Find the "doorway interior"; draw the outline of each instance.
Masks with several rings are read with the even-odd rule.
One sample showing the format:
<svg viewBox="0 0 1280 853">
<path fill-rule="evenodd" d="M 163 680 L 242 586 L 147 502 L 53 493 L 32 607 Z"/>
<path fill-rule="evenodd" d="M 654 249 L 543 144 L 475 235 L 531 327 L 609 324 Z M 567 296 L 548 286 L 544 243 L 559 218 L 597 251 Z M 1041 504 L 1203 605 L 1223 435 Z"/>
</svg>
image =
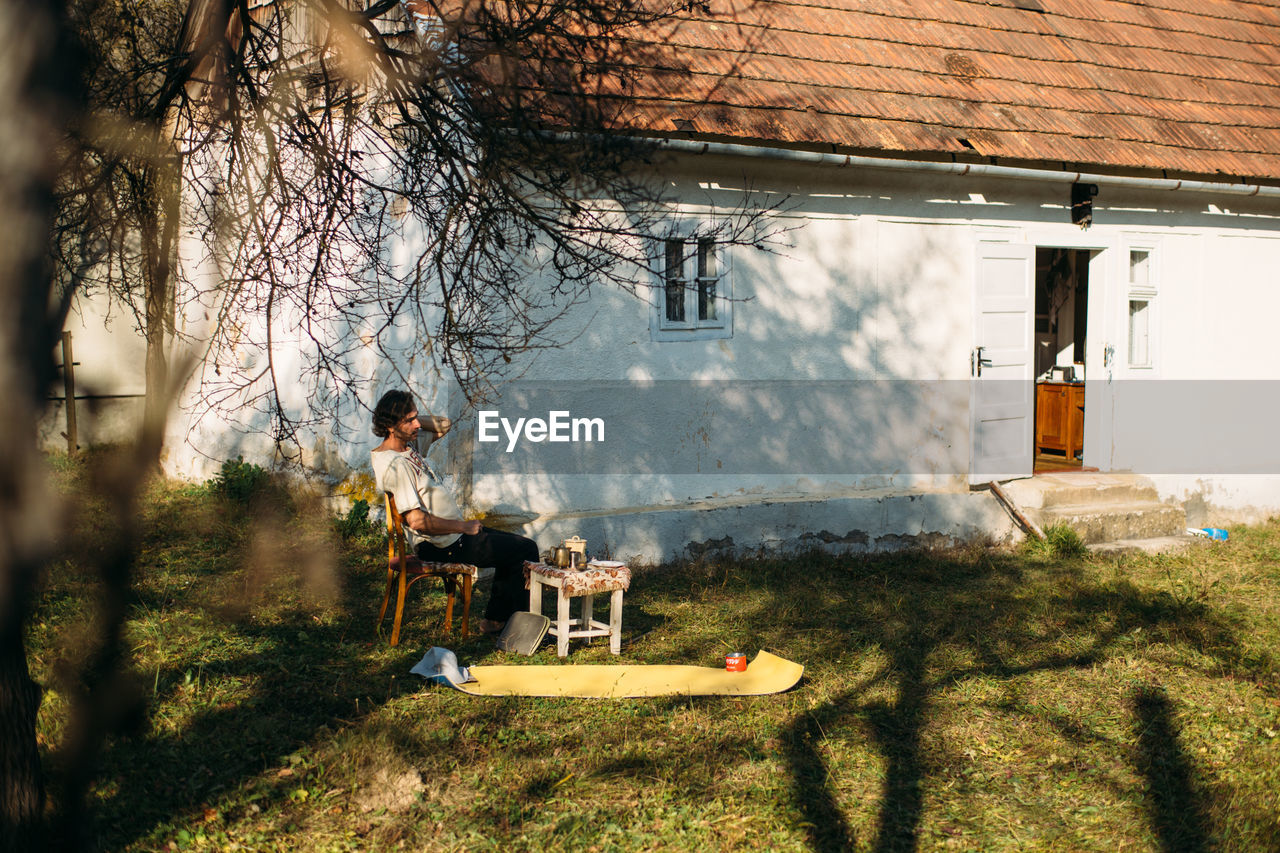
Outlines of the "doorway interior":
<svg viewBox="0 0 1280 853">
<path fill-rule="evenodd" d="M 1034 473 L 1083 469 L 1084 430 L 1085 364 L 1089 287 L 1089 267 L 1092 251 L 1085 249 L 1050 247 L 1037 247 L 1035 252 L 1034 393 Z"/>
</svg>

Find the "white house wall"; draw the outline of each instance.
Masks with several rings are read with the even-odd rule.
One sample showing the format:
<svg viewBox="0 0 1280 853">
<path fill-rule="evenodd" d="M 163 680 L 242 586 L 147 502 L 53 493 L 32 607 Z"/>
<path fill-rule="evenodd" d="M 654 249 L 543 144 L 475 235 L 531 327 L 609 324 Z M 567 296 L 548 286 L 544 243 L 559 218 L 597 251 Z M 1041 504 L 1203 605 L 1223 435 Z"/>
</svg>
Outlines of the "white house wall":
<svg viewBox="0 0 1280 853">
<path fill-rule="evenodd" d="M 858 215 L 856 202 L 816 195 L 799 209 L 784 209 L 771 226 L 783 243 L 775 253 L 734 247 L 733 280 L 733 334 L 728 340 L 653 342 L 647 305 L 620 292 L 599 291 L 590 304 L 590 320 L 569 348 L 541 354 L 522 379 L 586 383 L 599 390 L 594 409 L 589 396 L 575 414 L 601 416 L 623 431 L 640 413 L 627 410 L 624 382 L 699 380 L 722 388 L 722 405 L 683 408 L 676 392 L 660 416 L 670 427 L 670 454 L 687 457 L 684 471 L 655 473 L 625 467 L 560 478 L 535 463 L 526 470 L 500 475 L 479 473 L 471 486 L 473 502 L 511 517 L 852 494 L 882 488 L 901 492 L 959 491 L 967 468 L 967 396 L 968 311 L 937 310 L 939 306 L 968 304 L 971 278 L 969 228 L 962 223 L 896 221 Z M 717 217 L 754 198 L 735 189 L 742 179 L 708 190 L 686 180 L 677 217 Z M 727 420 L 754 419 L 756 448 L 718 447 L 719 457 L 697 453 L 700 435 L 704 450 Z M 719 473 L 749 452 L 766 454 L 771 462 L 794 456 L 796 466 L 789 473 Z M 776 390 L 779 408 L 794 403 L 795 383 L 813 383 L 816 413 L 783 409 L 772 419 L 758 404 Z M 841 470 L 830 458 L 867 448 L 880 463 L 872 470 Z M 498 407 L 503 415 L 544 415 L 551 401 L 581 398 L 580 388 L 549 398 L 542 412 Z M 847 443 L 816 454 L 819 444 L 842 434 Z M 474 454 L 494 456 L 501 451 L 475 443 Z M 649 273 L 636 272 L 648 284 Z"/>
<path fill-rule="evenodd" d="M 423 348 L 420 330 L 404 315 L 388 326 L 382 307 L 372 304 L 363 315 L 351 318 L 342 328 L 326 329 L 329 343 L 349 346 L 345 374 L 364 384 L 355 391 L 341 388 L 335 396 L 317 397 L 313 380 L 317 343 L 308 337 L 317 330 L 297 308 L 277 306 L 272 325 L 270 354 L 280 405 L 292 419 L 311 420 L 283 450 L 310 471 L 326 473 L 333 482 L 369 471 L 369 452 L 378 440 L 370 432 L 370 413 L 376 398 L 391 387 L 411 387 L 424 410 L 448 410 L 448 391 L 429 352 Z M 274 445 L 271 412 L 259 399 L 267 389 L 268 351 L 261 344 L 234 346 L 222 356 L 232 362 L 225 374 L 239 378 L 260 375 L 258 382 L 240 392 L 219 392 L 217 367 L 199 346 L 207 339 L 218 315 L 216 267 L 206 259 L 200 235 L 190 234 L 182 249 L 190 277 L 205 281 L 209 301 L 189 304 L 178 318 L 179 334 L 172 360 L 195 359 L 194 371 L 167 426 L 164 466 L 169 475 L 198 480 L 212 476 L 224 460 L 238 457 L 268 465 L 279 461 L 281 451 Z M 386 250 L 396 264 L 406 265 L 427 238 L 411 219 L 407 219 L 397 242 Z M 246 341 L 262 342 L 268 339 L 265 315 L 241 316 Z M 216 408 L 208 405 L 211 396 L 221 402 Z M 383 358 L 380 347 L 392 355 Z"/>
<path fill-rule="evenodd" d="M 1175 228 L 1160 236 L 1156 365 L 1148 372 L 1155 388 L 1129 383 L 1142 382 L 1144 370 L 1130 370 L 1117 398 L 1114 468 L 1140 471 L 1153 480 L 1162 496 L 1186 505 L 1191 526 L 1263 520 L 1280 512 L 1280 449 L 1274 440 L 1275 424 L 1280 421 L 1280 365 L 1269 351 L 1274 317 L 1280 312 L 1280 245 L 1275 204 L 1245 207 L 1229 201 L 1216 205 L 1205 203 L 1200 233 L 1179 233 Z"/>
<path fill-rule="evenodd" d="M 813 176 L 791 169 L 785 181 L 702 170 L 681 180 L 680 218 L 716 218 L 748 202 L 777 204 L 771 227 L 780 243 L 775 252 L 733 248 L 733 336 L 723 340 L 653 342 L 649 308 L 624 294 L 602 291 L 591 302 L 591 319 L 570 348 L 541 354 L 524 376 L 525 383 L 567 381 L 602 387 L 605 409 L 570 408 L 574 415 L 601 415 L 616 426 L 634 418 L 614 382 L 698 380 L 724 388 L 725 405 L 683 408 L 675 397 L 660 417 L 670 424 L 670 455 L 687 458 L 686 470 L 651 473 L 625 466 L 562 477 L 538 469 L 486 474 L 498 449 L 473 443 L 471 499 L 475 505 L 511 519 L 533 519 L 533 531 L 597 528 L 610 512 L 645 521 L 649 534 L 628 533 L 631 549 L 666 555 L 715 536 L 699 534 L 708 528 L 738 542 L 813 543 L 798 534 L 808 524 L 837 547 L 870 548 L 883 534 L 967 538 L 981 530 L 1008 536 L 1008 522 L 967 493 L 969 399 L 967 379 L 971 329 L 973 226 L 912 199 L 920 184 L 864 186 L 831 172 Z M 779 401 L 794 403 L 795 385 L 811 384 L 814 400 L 843 395 L 844 406 L 828 406 L 816 422 L 805 398 L 797 411 L 765 412 L 732 403 L 733 388 L 744 388 L 758 400 L 771 382 L 788 386 Z M 759 445 L 710 460 L 685 450 L 700 435 L 714 435 L 726 418 L 747 423 Z M 719 464 L 771 448 L 771 459 L 794 457 L 792 473 L 720 473 Z M 738 529 L 744 505 L 767 505 L 776 523 L 792 533 Z M 935 495 L 928 504 L 892 509 L 896 495 Z M 843 458 L 860 452 L 875 460 L 874 468 L 842 467 Z M 543 414 L 499 405 L 502 415 Z"/>
<path fill-rule="evenodd" d="M 1095 201 L 1094 225 L 1085 231 L 1069 222 L 1069 184 L 830 169 L 706 157 L 676 177 L 682 217 L 720 217 L 746 200 L 775 206 L 774 224 L 785 246 L 772 254 L 739 247 L 733 253 L 734 333 L 724 340 L 653 342 L 648 308 L 623 293 L 596 293 L 570 347 L 538 355 L 522 378 L 527 383 L 701 380 L 730 384 L 763 380 L 865 384 L 900 381 L 934 403 L 926 412 L 908 390 L 889 409 L 918 416 L 916 420 L 886 420 L 885 411 L 850 406 L 826 425 L 809 423 L 782 429 L 772 419 L 758 430 L 762 448 L 771 441 L 806 458 L 839 427 L 882 451 L 873 457 L 889 463 L 874 471 L 844 471 L 836 454 L 826 474 L 805 469 L 792 476 L 718 472 L 690 455 L 686 471 L 603 470 L 558 476 L 529 464 L 522 471 L 494 472 L 495 445 L 472 444 L 471 499 L 476 506 L 554 530 L 613 512 L 671 512 L 775 501 L 781 504 L 908 493 L 956 496 L 953 519 L 968 496 L 969 412 L 967 392 L 945 393 L 948 383 L 967 388 L 973 333 L 974 249 L 983 240 L 1091 250 L 1088 380 L 1114 406 L 1091 405 L 1086 465 L 1152 474 L 1166 499 L 1205 501 L 1217 518 L 1267 515 L 1280 507 L 1280 453 L 1259 443 L 1268 423 L 1230 394 L 1215 397 L 1227 409 L 1207 414 L 1194 399 L 1208 381 L 1232 377 L 1275 381 L 1280 366 L 1270 357 L 1267 330 L 1277 313 L 1280 230 L 1273 200 L 1103 188 Z M 1150 370 L 1129 369 L 1127 359 L 1128 250 L 1135 245 L 1153 249 L 1159 276 L 1152 334 L 1154 361 Z M 724 418 L 725 412 L 675 409 L 662 413 L 672 426 L 672 456 L 679 456 L 681 441 Z M 1203 442 L 1229 421 L 1239 426 L 1228 453 L 1204 453 Z M 601 410 L 572 410 L 614 421 L 637 415 L 621 404 Z M 1157 378 L 1165 390 L 1144 396 L 1124 390 Z M 1196 440 L 1205 471 L 1190 470 L 1197 456 L 1175 436 Z M 544 415 L 544 411 L 497 405 L 503 416 Z M 1158 421 L 1138 400 L 1172 406 Z M 919 529 L 943 530 L 949 521 L 941 516 Z M 611 386 L 602 399 L 618 401 Z"/>
<path fill-rule="evenodd" d="M 100 293 L 78 295 L 73 302 L 65 329 L 71 336 L 76 403 L 77 439 L 81 447 L 127 441 L 133 437 L 141 418 L 145 387 L 145 342 L 138 333 L 133 312 Z M 66 404 L 62 386 L 58 387 L 47 414 L 40 424 L 40 442 L 42 447 L 66 449 Z"/>
<path fill-rule="evenodd" d="M 520 522 L 544 536 L 611 528 L 614 543 L 657 558 L 727 535 L 737 543 L 827 541 L 856 549 L 883 546 L 885 536 L 963 538 L 983 531 L 1006 537 L 1011 529 L 985 497 L 968 492 L 970 351 L 974 347 L 974 250 L 984 240 L 1091 250 L 1085 464 L 1152 475 L 1163 495 L 1217 521 L 1280 512 L 1280 455 L 1254 443 L 1274 419 L 1267 406 L 1280 366 L 1270 353 L 1270 328 L 1280 309 L 1280 210 L 1273 199 L 1101 188 L 1089 231 L 1069 223 L 1069 184 L 792 165 L 759 160 L 702 157 L 672 165 L 666 174 L 677 195 L 672 218 L 722 218 L 745 203 L 769 207 L 776 250 L 732 249 L 733 334 L 725 339 L 653 341 L 650 306 L 641 298 L 603 287 L 559 329 L 569 344 L 516 365 L 524 373 L 492 407 L 506 417 L 542 417 L 562 399 L 575 416 L 603 417 L 608 436 L 627 435 L 628 419 L 646 423 L 653 446 L 595 448 L 594 467 L 539 466 L 542 445 L 508 456 L 500 444 L 477 443 L 475 417 L 460 424 L 447 449 L 460 486 L 475 509 Z M 370 346 L 353 356 L 355 369 L 373 378 L 360 397 L 342 401 L 337 422 L 317 425 L 299 447 L 308 461 L 342 477 L 368 470 L 368 407 L 388 387 L 408 384 L 425 410 L 460 411 L 409 327 L 394 330 L 391 364 Z M 248 409 L 211 419 L 188 396 L 170 428 L 165 466 L 171 473 L 200 480 L 233 456 L 271 462 L 263 416 Z M 1158 282 L 1152 332 L 1154 364 L 1144 371 L 1127 367 L 1127 252 L 1136 245 L 1155 251 Z M 306 370 L 297 317 L 285 318 L 276 339 L 277 367 L 289 377 Z M 1198 449 L 1224 425 L 1236 428 L 1203 470 L 1152 448 Z M 1154 380 L 1170 388 L 1160 420 L 1115 388 Z M 87 321 L 76 359 L 100 364 L 109 345 L 91 342 Z M 301 413 L 307 404 L 300 383 L 286 384 L 286 406 Z M 194 314 L 180 319 L 195 339 L 208 319 Z M 626 393 L 673 382 L 679 394 Z M 624 518 L 645 519 L 632 536 L 623 538 Z M 715 436 L 746 436 L 734 447 L 716 447 Z M 1239 395 L 1206 391 L 1233 379 Z M 642 298 L 655 280 L 637 269 Z M 402 254 L 423 237 L 406 229 Z"/>
</svg>

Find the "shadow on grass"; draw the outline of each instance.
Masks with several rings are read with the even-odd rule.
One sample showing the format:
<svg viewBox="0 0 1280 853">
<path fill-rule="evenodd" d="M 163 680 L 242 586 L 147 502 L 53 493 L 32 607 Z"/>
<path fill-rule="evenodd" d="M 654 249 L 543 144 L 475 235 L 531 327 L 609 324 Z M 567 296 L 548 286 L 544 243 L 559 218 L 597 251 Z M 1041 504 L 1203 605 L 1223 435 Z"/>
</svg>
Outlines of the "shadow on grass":
<svg viewBox="0 0 1280 853">
<path fill-rule="evenodd" d="M 829 769 L 818 748 L 824 738 L 827 729 L 837 723 L 842 715 L 830 704 L 816 712 L 797 717 L 783 736 L 783 750 L 796 792 L 796 802 L 804 817 L 803 823 L 811 848 L 822 853 L 851 850 L 855 846 L 856 836 L 828 784 Z"/>
<path fill-rule="evenodd" d="M 933 766 L 922 740 L 940 695 L 963 680 L 1071 670 L 1104 662 L 1131 631 L 1193 644 L 1225 669 L 1243 668 L 1233 630 L 1205 606 L 1088 573 L 1081 562 L 1031 566 L 1016 554 L 978 551 L 904 554 L 870 559 L 813 555 L 804 559 L 727 561 L 638 573 L 627 599 L 626 627 L 635 644 L 632 661 L 710 662 L 731 646 L 750 653 L 762 647 L 819 668 L 875 649 L 879 670 L 856 684 L 840 686 L 815 706 L 795 711 L 776 732 L 779 754 L 790 780 L 791 802 L 766 806 L 786 813 L 812 850 L 915 851 Z M 421 688 L 407 672 L 414 642 L 436 640 L 425 627 L 443 613 L 438 589 L 414 595 L 407 618 L 414 627 L 400 654 L 388 653 L 372 626 L 384 579 L 372 557 L 367 569 L 351 570 L 331 624 L 318 624 L 309 608 L 282 609 L 272 621 L 239 620 L 217 630 L 258 651 L 222 656 L 205 666 L 205 675 L 255 683 L 250 697 L 203 708 L 179 731 L 163 731 L 154 719 L 152 735 L 116 740 L 105 753 L 95 835 L 105 849 L 128 846 L 239 786 L 258 785 L 265 800 L 287 798 L 289 785 L 264 772 L 283 767 L 333 730 L 358 723 L 400 695 Z M 717 700 L 660 699 L 611 705 L 582 715 L 617 754 L 580 756 L 581 734 L 553 724 L 572 703 L 541 700 L 476 703 L 433 744 L 400 742 L 399 753 L 427 764 L 483 766 L 515 750 L 532 770 L 492 803 L 470 813 L 475 829 L 498 838 L 536 815 L 540 803 L 557 796 L 566 773 L 548 769 L 573 758 L 573 773 L 601 778 L 655 778 L 688 797 L 704 787 L 707 777 L 762 758 L 757 741 L 727 731 L 710 735 L 693 749 L 663 743 L 663 729 L 680 711 L 715 716 L 732 705 Z M 1153 830 L 1169 850 L 1203 850 L 1209 828 L 1166 703 L 1155 693 L 1134 697 L 1137 768 L 1150 782 Z M 856 825 L 824 748 L 835 732 L 861 731 L 883 759 L 883 783 L 874 824 Z M 199 655 L 194 648 L 178 664 L 155 674 L 158 707 L 199 700 L 185 676 Z M 136 603 L 140 609 L 184 611 L 172 594 L 144 589 Z M 547 710 L 545 727 L 531 731 L 516 711 Z M 474 659 L 492 647 L 477 638 L 455 650 Z M 1063 735 L 1084 741 L 1092 735 L 1062 722 Z M 589 820 L 572 833 L 589 833 Z"/>
<path fill-rule="evenodd" d="M 782 734 L 784 759 L 790 772 L 793 802 L 811 849 L 824 853 L 866 846 L 878 851 L 916 851 L 929 775 L 921 739 L 939 692 L 975 676 L 1006 679 L 1028 674 L 1091 667 L 1106 660 L 1130 632 L 1191 643 L 1225 669 L 1245 668 L 1232 627 L 1201 604 L 1138 588 L 1124 580 L 1104 581 L 1086 572 L 1078 559 L 1031 568 L 1019 555 L 992 552 L 904 554 L 866 559 L 814 555 L 811 559 L 746 561 L 712 570 L 744 592 L 735 613 L 739 636 L 752 636 L 764 648 L 783 649 L 807 663 L 837 661 L 850 650 L 877 648 L 888 661 L 876 680 L 893 698 L 868 697 L 863 684 L 796 715 Z M 1169 850 L 1205 849 L 1203 807 L 1190 783 L 1191 768 L 1177 746 L 1177 733 L 1160 695 L 1144 693 L 1133 701 L 1139 727 L 1138 768 L 1152 785 L 1153 829 Z M 883 793 L 875 826 L 852 826 L 822 748 L 831 731 L 865 730 L 884 759 Z M 645 594 L 675 602 L 675 595 L 705 589 L 708 568 L 694 564 L 642 587 Z M 707 636 L 701 644 L 686 643 L 686 655 L 713 653 L 716 638 Z M 1025 574 L 1030 570 L 1051 575 L 1037 581 L 1032 595 Z M 945 659 L 963 659 L 963 665 L 939 665 Z"/>
<path fill-rule="evenodd" d="M 1208 849 L 1208 821 L 1193 782 L 1194 774 L 1189 760 L 1181 748 L 1169 700 L 1162 689 L 1156 686 L 1147 685 L 1135 690 L 1132 697 L 1137 733 L 1137 758 L 1139 768 L 1147 783 L 1151 820 L 1163 850 L 1173 853 L 1197 853 Z"/>
<path fill-rule="evenodd" d="M 182 814 L 198 811 L 220 792 L 230 790 L 268 769 L 287 766 L 290 755 L 305 748 L 315 737 L 342 724 L 362 720 L 400 692 L 418 687 L 404 677 L 406 668 L 401 661 L 372 663 L 352 648 L 323 663 L 315 653 L 316 646 L 339 650 L 342 628 L 317 629 L 308 616 L 302 615 L 261 630 L 242 630 L 243 639 L 265 642 L 278 652 L 229 658 L 203 668 L 192 688 L 184 682 L 189 668 L 162 669 L 156 676 L 161 690 L 152 706 L 195 701 L 200 681 L 222 678 L 254 680 L 259 687 L 245 700 L 205 706 L 180 730 L 119 739 L 109 746 L 103 758 L 103 779 L 112 780 L 111 793 L 96 808 L 103 847 L 111 849 L 137 841 L 158 826 Z M 292 654 L 285 650 L 299 647 L 298 633 L 307 633 L 309 648 Z M 332 664 L 343 666 L 341 678 Z"/>
<path fill-rule="evenodd" d="M 424 639 L 450 644 L 440 624 L 444 611 L 442 586 L 417 585 L 406 608 L 405 626 L 411 637 L 394 652 L 386 648 L 392 622 L 388 613 L 380 635 L 374 623 L 385 582 L 379 548 L 362 565 L 349 568 L 337 601 L 307 603 L 298 578 L 267 579 L 284 585 L 284 606 L 274 603 L 267 618 L 257 618 L 241 599 L 249 582 L 238 568 L 249 557 L 246 537 L 215 530 L 203 538 L 220 543 L 220 549 L 190 551 L 202 534 L 167 530 L 158 535 L 166 547 L 158 564 L 142 569 L 131 599 L 135 614 L 160 620 L 150 628 L 170 649 L 175 641 L 162 636 L 166 626 L 201 639 L 178 651 L 176 662 L 145 674 L 150 697 L 147 733 L 112 738 L 101 755 L 91 825 L 54 827 L 67 849 L 117 849 L 137 843 L 159 827 L 189 815 L 194 824 L 217 795 L 247 784 L 260 784 L 262 799 L 287 797 L 291 771 L 274 780 L 263 771 L 288 768 L 322 736 L 369 718 L 389 701 L 422 688 L 421 681 L 407 672 Z M 254 684 L 248 696 L 224 701 L 210 700 L 202 689 L 208 684 Z M 179 706 L 198 707 L 180 729 L 174 730 L 153 715 Z M 56 791 L 61 770 L 54 755 L 50 769 Z M 267 602 L 280 590 L 258 591 Z M 169 559 L 182 566 L 181 572 L 170 572 Z M 249 528 L 247 519 L 231 519 Z"/>
</svg>

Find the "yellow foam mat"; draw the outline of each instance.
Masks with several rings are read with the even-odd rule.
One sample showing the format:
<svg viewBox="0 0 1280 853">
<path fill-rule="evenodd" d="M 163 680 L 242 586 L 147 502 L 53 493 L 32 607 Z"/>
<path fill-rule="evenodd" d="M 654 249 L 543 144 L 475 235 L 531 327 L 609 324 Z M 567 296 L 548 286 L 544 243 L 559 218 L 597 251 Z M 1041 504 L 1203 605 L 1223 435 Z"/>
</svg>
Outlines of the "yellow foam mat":
<svg viewBox="0 0 1280 853">
<path fill-rule="evenodd" d="M 656 665 L 472 666 L 469 671 L 476 681 L 455 685 L 458 689 L 473 695 L 608 698 L 684 695 L 759 695 L 781 692 L 795 685 L 803 674 L 803 666 L 761 650 L 744 672 L 729 672 L 723 669 L 682 665 Z"/>
</svg>

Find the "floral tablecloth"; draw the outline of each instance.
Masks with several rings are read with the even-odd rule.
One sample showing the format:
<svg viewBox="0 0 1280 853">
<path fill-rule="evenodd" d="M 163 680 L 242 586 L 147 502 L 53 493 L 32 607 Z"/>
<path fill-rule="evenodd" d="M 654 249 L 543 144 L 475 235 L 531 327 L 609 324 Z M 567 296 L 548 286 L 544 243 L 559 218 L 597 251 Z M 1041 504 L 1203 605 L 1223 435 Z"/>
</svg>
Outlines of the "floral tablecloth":
<svg viewBox="0 0 1280 853">
<path fill-rule="evenodd" d="M 541 577 L 557 579 L 561 584 L 566 596 L 573 597 L 621 589 L 625 591 L 629 589 L 631 574 L 629 567 L 605 567 L 588 565 L 585 569 L 578 570 L 561 568 L 544 564 L 526 561 L 523 566 L 524 572 L 525 587 L 530 588 L 530 572 L 535 569 Z"/>
</svg>

